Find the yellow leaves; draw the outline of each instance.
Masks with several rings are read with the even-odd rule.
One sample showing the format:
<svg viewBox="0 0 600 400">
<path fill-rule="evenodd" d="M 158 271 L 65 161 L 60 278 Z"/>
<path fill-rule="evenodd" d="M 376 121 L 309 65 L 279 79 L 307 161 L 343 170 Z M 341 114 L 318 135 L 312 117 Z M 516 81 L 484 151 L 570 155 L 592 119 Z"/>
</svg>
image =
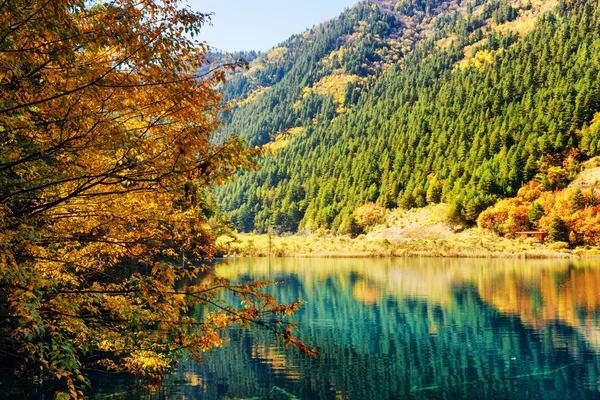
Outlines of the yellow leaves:
<svg viewBox="0 0 600 400">
<path fill-rule="evenodd" d="M 278 306 L 274 299 L 255 293 L 264 286 L 258 283 L 232 288 L 226 281 L 216 280 L 213 286 L 201 284 L 188 293 L 176 289 L 183 279 L 197 277 L 199 269 L 193 268 L 191 262 L 206 262 L 213 256 L 215 233 L 205 220 L 206 194 L 210 187 L 232 178 L 237 168 L 251 166 L 261 149 L 245 149 L 239 138 L 231 138 L 219 146 L 210 143 L 222 102 L 214 87 L 227 76 L 221 70 L 198 81 L 194 73 L 206 58 L 206 45 L 196 49 L 180 27 L 196 32 L 202 23 L 198 16 L 184 15 L 175 0 L 161 2 L 122 0 L 93 4 L 72 0 L 35 3 L 39 17 L 11 33 L 4 42 L 2 66 L 10 66 L 10 71 L 0 71 L 0 131 L 6 139 L 0 142 L 0 290 L 1 306 L 10 318 L 4 323 L 13 340 L 5 351 L 20 352 L 46 374 L 65 382 L 70 391 L 58 394 L 65 398 L 79 396 L 76 388 L 83 357 L 102 351 L 111 355 L 96 365 L 108 369 L 128 371 L 157 381 L 184 349 L 197 357 L 226 341 L 218 334 L 234 323 L 247 324 L 269 314 L 287 315 L 297 308 Z M 248 301 L 240 310 L 220 304 L 217 312 L 197 321 L 184 314 L 195 307 L 217 306 L 216 297 L 221 290 L 238 290 Z M 0 16 L 0 22 L 20 23 L 30 11 L 23 2 L 17 2 Z M 285 50 L 276 50 L 270 57 L 285 57 Z M 65 32 L 79 33 L 66 38 Z"/>
<path fill-rule="evenodd" d="M 289 51 L 289 49 L 285 47 L 277 47 L 279 48 L 275 48 L 268 53 L 267 56 L 268 61 L 272 63 L 279 63 L 283 61 L 286 55 Z"/>
<path fill-rule="evenodd" d="M 347 85 L 350 83 L 358 82 L 360 78 L 357 76 L 348 74 L 342 71 L 337 71 L 332 75 L 323 77 L 320 81 L 315 84 L 314 89 L 315 92 L 320 95 L 330 94 L 334 96 L 334 101 L 339 104 L 343 102 L 344 97 Z"/>
<path fill-rule="evenodd" d="M 246 98 L 242 100 L 235 100 L 233 101 L 235 106 L 242 107 L 249 105 L 253 103 L 262 95 L 267 92 L 270 88 L 271 87 L 267 87 L 259 86 L 248 94 Z"/>
<path fill-rule="evenodd" d="M 368 202 L 354 210 L 353 216 L 359 226 L 364 227 L 368 227 L 373 225 L 381 221 L 384 216 L 385 210 L 381 207 L 375 204 L 376 203 Z"/>
<path fill-rule="evenodd" d="M 276 135 L 274 139 L 270 142 L 264 145 L 263 148 L 266 151 L 271 154 L 273 154 L 280 150 L 289 144 L 292 137 L 301 134 L 305 131 L 303 127 L 295 127 L 287 130 Z"/>
<path fill-rule="evenodd" d="M 519 15 L 515 20 L 499 25 L 493 27 L 494 31 L 495 31 L 502 35 L 506 35 L 509 32 L 517 32 L 521 38 L 523 37 L 535 28 L 538 19 L 541 15 L 549 13 L 555 8 L 558 3 L 558 0 L 531 0 L 532 9 L 522 9 L 519 11 Z M 518 5 L 522 6 L 522 3 Z"/>
<path fill-rule="evenodd" d="M 480 50 L 476 52 L 474 56 L 465 58 L 456 64 L 456 68 L 464 69 L 473 68 L 481 72 L 485 66 L 491 64 L 496 56 L 501 56 L 505 49 L 500 49 L 496 51 Z"/>
<path fill-rule="evenodd" d="M 55 396 L 56 400 L 65 400 L 72 399 L 74 400 L 84 398 L 84 393 L 80 390 L 78 390 L 72 389 L 67 392 L 63 392 L 61 391 L 57 392 Z"/>
<path fill-rule="evenodd" d="M 119 369 L 118 365 L 112 360 L 108 359 L 102 359 L 97 362 L 99 366 L 103 367 L 107 370 L 118 371 Z M 106 351 L 110 351 L 110 347 L 108 347 Z"/>
<path fill-rule="evenodd" d="M 436 41 L 436 46 L 441 49 L 449 49 L 457 40 L 459 35 L 453 34 Z"/>
<path fill-rule="evenodd" d="M 124 358 L 125 366 L 130 372 L 139 372 L 145 374 L 162 374 L 171 368 L 171 360 L 163 354 L 143 350 L 134 352 L 128 357 Z"/>
</svg>

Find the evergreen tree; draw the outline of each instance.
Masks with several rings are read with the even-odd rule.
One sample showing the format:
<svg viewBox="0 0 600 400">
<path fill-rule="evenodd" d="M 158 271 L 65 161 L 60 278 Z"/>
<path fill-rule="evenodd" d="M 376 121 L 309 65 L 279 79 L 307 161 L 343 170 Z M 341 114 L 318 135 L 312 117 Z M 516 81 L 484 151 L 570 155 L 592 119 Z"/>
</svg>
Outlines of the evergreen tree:
<svg viewBox="0 0 600 400">
<path fill-rule="evenodd" d="M 530 207 L 528 215 L 529 219 L 529 221 L 532 227 L 537 228 L 538 221 L 539 221 L 542 216 L 544 216 L 544 209 L 541 204 L 537 202 L 533 202 Z"/>
<path fill-rule="evenodd" d="M 558 241 L 567 242 L 569 241 L 569 231 L 567 226 L 564 220 L 560 216 L 556 215 L 549 226 L 548 231 L 548 239 L 554 242 Z"/>
<path fill-rule="evenodd" d="M 569 210 L 571 214 L 573 214 L 578 211 L 582 209 L 586 206 L 586 200 L 580 188 L 577 188 L 576 190 L 572 192 L 570 197 L 569 200 Z"/>
<path fill-rule="evenodd" d="M 426 193 L 426 199 L 427 203 L 434 204 L 438 203 L 441 201 L 442 193 L 443 186 L 442 185 L 439 181 L 435 180 L 430 183 L 430 184 Z"/>
</svg>

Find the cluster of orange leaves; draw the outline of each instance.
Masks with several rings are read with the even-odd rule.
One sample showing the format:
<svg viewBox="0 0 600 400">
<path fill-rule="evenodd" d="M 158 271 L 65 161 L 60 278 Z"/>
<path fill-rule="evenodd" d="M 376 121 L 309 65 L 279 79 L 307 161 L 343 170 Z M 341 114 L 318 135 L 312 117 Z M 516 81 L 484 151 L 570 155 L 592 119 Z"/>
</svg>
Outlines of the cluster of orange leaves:
<svg viewBox="0 0 600 400">
<path fill-rule="evenodd" d="M 523 186 L 518 192 L 516 197 L 501 200 L 493 206 L 481 213 L 477 221 L 479 227 L 492 230 L 499 234 L 510 238 L 515 237 L 515 232 L 532 230 L 548 231 L 553 220 L 558 217 L 564 221 L 569 231 L 569 242 L 573 245 L 600 245 L 600 189 L 593 185 L 588 188 L 582 189 L 569 187 L 561 190 L 547 190 L 539 179 L 534 179 Z M 532 221 L 530 212 L 535 203 L 544 211 L 537 221 Z M 575 207 L 573 198 L 578 195 L 582 198 L 582 203 Z"/>
<path fill-rule="evenodd" d="M 130 372 L 158 380 L 183 352 L 197 359 L 224 342 L 221 332 L 233 323 L 259 322 L 265 315 L 293 313 L 300 304 L 282 306 L 259 292 L 263 284 L 240 285 L 209 278 L 179 291 L 178 281 L 197 278 L 214 252 L 214 234 L 207 220 L 205 195 L 210 186 L 227 181 L 237 168 L 249 166 L 255 153 L 234 137 L 218 145 L 211 138 L 218 125 L 222 101 L 215 87 L 224 81 L 225 72 L 241 66 L 241 62 L 220 65 L 211 70 L 206 68 L 209 47 L 191 38 L 198 35 L 207 17 L 182 6 L 178 0 L 116 0 L 105 3 L 80 0 L 31 0 L 0 3 L 0 322 L 0 349 L 42 374 L 37 379 L 57 378 L 64 386 L 61 398 L 83 397 L 80 383 L 86 381 L 85 368 L 92 366 Z M 237 309 L 215 301 L 221 290 L 231 290 L 243 299 L 245 306 Z M 185 314 L 198 305 L 213 309 L 202 322 Z M 270 328 L 302 348 L 284 326 Z"/>
</svg>

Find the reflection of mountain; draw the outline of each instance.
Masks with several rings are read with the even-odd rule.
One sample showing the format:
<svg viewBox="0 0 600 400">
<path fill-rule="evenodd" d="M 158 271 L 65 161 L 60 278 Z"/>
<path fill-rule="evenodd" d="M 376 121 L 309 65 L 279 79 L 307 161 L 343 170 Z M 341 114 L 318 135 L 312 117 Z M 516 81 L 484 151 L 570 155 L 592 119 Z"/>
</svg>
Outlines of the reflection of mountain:
<svg viewBox="0 0 600 400">
<path fill-rule="evenodd" d="M 217 377 L 207 388 L 209 393 L 232 397 L 269 396 L 273 387 L 283 388 L 300 398 L 499 398 L 547 398 L 565 390 L 573 398 L 600 397 L 596 375 L 600 376 L 600 357 L 587 349 L 595 331 L 593 295 L 578 293 L 577 284 L 591 291 L 596 281 L 597 270 L 560 264 L 474 260 L 260 260 L 242 259 L 218 268 L 218 272 L 235 280 L 262 279 L 282 280 L 287 283 L 271 288 L 274 294 L 283 300 L 304 299 L 308 302 L 297 316 L 303 341 L 318 347 L 322 355 L 316 359 L 308 359 L 294 352 L 287 352 L 284 360 L 272 338 L 263 331 L 235 331 L 229 346 L 218 351 L 197 373 Z M 568 315 L 583 315 L 571 324 Z M 574 304 L 579 311 L 565 311 Z M 589 321 L 582 329 L 581 321 Z M 558 312 L 549 310 L 556 305 Z"/>
<path fill-rule="evenodd" d="M 325 260 L 285 260 L 275 259 L 270 261 L 250 259 L 235 260 L 231 266 L 219 266 L 218 273 L 233 279 L 239 279 L 239 273 L 254 278 L 267 277 L 271 271 L 295 276 L 302 282 L 304 290 L 318 290 L 316 283 L 329 279 L 333 276 L 340 276 L 340 287 L 349 290 L 354 298 L 368 305 L 375 305 L 389 297 L 426 299 L 428 303 L 436 304 L 446 307 L 451 305 L 453 288 L 465 285 L 474 285 L 483 301 L 504 313 L 519 317 L 526 326 L 542 329 L 548 324 L 558 322 L 580 330 L 594 343 L 599 343 L 600 333 L 596 328 L 600 317 L 600 269 L 584 263 L 575 264 L 565 261 L 482 260 L 444 259 L 379 260 L 365 259 Z M 310 300 L 313 294 L 307 292 L 303 294 Z"/>
</svg>

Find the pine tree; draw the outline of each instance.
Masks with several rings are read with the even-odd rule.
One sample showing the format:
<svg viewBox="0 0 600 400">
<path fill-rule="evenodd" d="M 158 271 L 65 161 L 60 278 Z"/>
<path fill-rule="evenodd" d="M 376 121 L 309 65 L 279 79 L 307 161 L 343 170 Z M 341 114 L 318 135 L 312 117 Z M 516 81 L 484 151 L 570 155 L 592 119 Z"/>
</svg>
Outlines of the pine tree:
<svg viewBox="0 0 600 400">
<path fill-rule="evenodd" d="M 557 241 L 568 242 L 569 240 L 569 231 L 567 226 L 564 220 L 560 216 L 556 215 L 553 219 L 548 228 L 548 238 L 550 241 L 557 242 Z"/>
<path fill-rule="evenodd" d="M 571 214 L 573 214 L 578 211 L 586 207 L 586 200 L 580 188 L 577 188 L 576 190 L 572 192 L 569 201 L 569 210 Z"/>
<path fill-rule="evenodd" d="M 533 202 L 530 207 L 528 217 L 529 217 L 529 221 L 532 227 L 537 228 L 538 224 L 538 222 L 543 215 L 544 217 L 544 209 L 541 204 L 537 202 Z"/>
<path fill-rule="evenodd" d="M 430 184 L 427 191 L 426 195 L 426 199 L 427 203 L 433 204 L 437 204 L 441 201 L 442 191 L 443 187 L 441 182 L 437 180 L 433 180 Z"/>
</svg>

